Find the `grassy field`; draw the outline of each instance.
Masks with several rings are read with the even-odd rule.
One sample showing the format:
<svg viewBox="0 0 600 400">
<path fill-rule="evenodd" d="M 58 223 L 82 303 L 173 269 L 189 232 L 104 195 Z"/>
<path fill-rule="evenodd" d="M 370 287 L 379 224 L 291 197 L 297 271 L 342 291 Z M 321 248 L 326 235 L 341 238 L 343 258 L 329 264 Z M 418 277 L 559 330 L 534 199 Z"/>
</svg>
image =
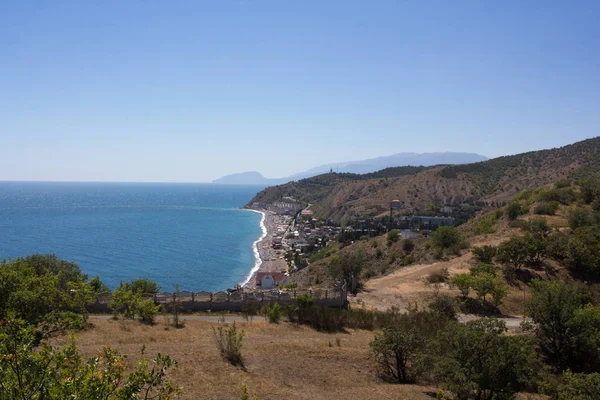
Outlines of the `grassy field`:
<svg viewBox="0 0 600 400">
<path fill-rule="evenodd" d="M 369 351 L 369 343 L 373 338 L 373 332 L 361 331 L 333 334 L 319 333 L 308 327 L 299 327 L 284 323 L 275 326 L 264 321 L 237 324 L 246 334 L 242 353 L 245 358 L 246 371 L 230 365 L 219 356 L 212 328 L 217 324 L 203 321 L 188 321 L 184 329 L 169 328 L 159 317 L 157 325 L 147 326 L 135 321 L 93 320 L 93 327 L 79 334 L 77 341 L 85 356 L 92 356 L 103 346 L 108 344 L 128 355 L 130 366 L 139 358 L 140 350 L 144 344 L 148 357 L 159 353 L 172 355 L 180 364 L 171 377 L 182 388 L 181 399 L 239 399 L 244 383 L 252 396 L 257 396 L 261 399 L 430 399 L 435 396 L 436 388 L 413 385 L 397 385 L 385 383 L 378 379 Z M 58 343 L 64 343 L 65 337 L 57 338 Z"/>
</svg>

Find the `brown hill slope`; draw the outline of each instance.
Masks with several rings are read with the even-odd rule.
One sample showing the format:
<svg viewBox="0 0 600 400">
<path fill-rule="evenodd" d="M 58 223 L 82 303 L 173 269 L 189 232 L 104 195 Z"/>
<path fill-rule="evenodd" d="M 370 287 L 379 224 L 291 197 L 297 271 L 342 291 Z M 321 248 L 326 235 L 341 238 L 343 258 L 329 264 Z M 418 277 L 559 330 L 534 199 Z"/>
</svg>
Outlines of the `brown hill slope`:
<svg viewBox="0 0 600 400">
<path fill-rule="evenodd" d="M 600 137 L 557 148 L 502 157 L 478 163 L 428 168 L 391 168 L 384 174 L 373 173 L 368 176 L 349 174 L 325 174 L 312 178 L 268 188 L 259 193 L 249 204 L 256 201 L 270 202 L 279 200 L 285 196 L 295 197 L 305 205 L 311 203 L 318 216 L 342 222 L 359 212 L 362 216 L 377 216 L 387 211 L 391 201 L 397 199 L 404 202 L 405 209 L 412 211 L 447 205 L 481 202 L 491 203 L 508 201 L 517 193 L 524 189 L 542 186 L 566 178 L 600 177 Z"/>
</svg>

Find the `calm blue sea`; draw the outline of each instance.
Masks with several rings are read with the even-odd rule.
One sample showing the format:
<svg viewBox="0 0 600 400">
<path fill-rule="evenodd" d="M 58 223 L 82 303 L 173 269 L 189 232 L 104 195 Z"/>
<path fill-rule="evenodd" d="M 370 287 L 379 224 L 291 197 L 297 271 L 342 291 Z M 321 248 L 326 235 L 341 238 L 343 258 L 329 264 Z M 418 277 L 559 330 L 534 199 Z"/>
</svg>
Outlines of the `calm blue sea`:
<svg viewBox="0 0 600 400">
<path fill-rule="evenodd" d="M 0 182 L 0 258 L 13 258 L 35 253 L 52 253 L 61 258 L 78 263 L 81 269 L 91 277 L 97 275 L 111 288 L 118 286 L 119 282 L 141 277 L 146 277 L 157 281 L 163 290 L 170 291 L 176 283 L 182 290 L 223 290 L 244 280 L 256 262 L 252 245 L 261 235 L 260 214 L 240 209 L 262 188 L 254 186 L 226 186 L 205 184 L 86 183 Z"/>
</svg>

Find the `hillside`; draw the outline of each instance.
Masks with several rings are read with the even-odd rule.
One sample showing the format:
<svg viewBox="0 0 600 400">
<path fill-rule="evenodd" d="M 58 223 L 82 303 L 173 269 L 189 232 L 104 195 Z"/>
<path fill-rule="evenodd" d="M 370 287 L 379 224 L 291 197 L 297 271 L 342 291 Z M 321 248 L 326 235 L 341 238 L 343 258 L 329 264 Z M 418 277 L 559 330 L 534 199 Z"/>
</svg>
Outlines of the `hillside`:
<svg viewBox="0 0 600 400">
<path fill-rule="evenodd" d="M 363 216 L 378 216 L 387 211 L 392 200 L 397 199 L 402 201 L 407 211 L 425 210 L 446 205 L 475 204 L 502 204 L 524 189 L 539 187 L 565 178 L 600 177 L 600 159 L 597 154 L 600 149 L 600 136 L 562 147 L 507 156 L 476 163 L 460 165 L 449 165 L 425 168 L 393 168 L 366 175 L 346 174 L 327 174 L 265 189 L 256 196 L 249 204 L 256 201 L 265 202 L 277 201 L 286 196 L 291 196 L 306 204 L 311 203 L 316 214 L 342 223 L 358 213 Z"/>
<path fill-rule="evenodd" d="M 443 164 L 449 165 L 470 163 L 487 160 L 487 157 L 473 153 L 446 152 L 440 153 L 412 153 L 404 152 L 391 155 L 363 160 L 342 162 L 326 164 L 315 167 L 303 172 L 280 178 L 266 178 L 258 172 L 253 171 L 233 174 L 222 177 L 213 181 L 212 183 L 221 184 L 243 184 L 272 185 L 279 185 L 312 177 L 334 171 L 337 173 L 350 174 L 368 174 L 392 167 L 414 165 L 430 166 Z"/>
</svg>

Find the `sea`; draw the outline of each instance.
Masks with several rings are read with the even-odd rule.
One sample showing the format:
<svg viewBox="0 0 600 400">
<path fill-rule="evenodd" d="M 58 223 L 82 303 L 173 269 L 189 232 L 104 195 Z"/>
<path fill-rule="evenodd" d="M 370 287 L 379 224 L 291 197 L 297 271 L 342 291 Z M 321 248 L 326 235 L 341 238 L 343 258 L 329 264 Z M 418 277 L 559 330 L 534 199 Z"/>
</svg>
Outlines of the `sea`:
<svg viewBox="0 0 600 400">
<path fill-rule="evenodd" d="M 0 259 L 11 259 L 31 254 L 54 254 L 62 259 L 75 262 L 88 277 L 98 276 L 112 290 L 123 281 L 130 281 L 137 278 L 148 278 L 156 281 L 163 291 L 173 291 L 177 284 L 180 290 L 199 291 L 220 291 L 247 281 L 259 262 L 255 244 L 265 233 L 261 213 L 240 209 L 263 187 L 234 185 L 158 183 L 0 182 Z"/>
</svg>

